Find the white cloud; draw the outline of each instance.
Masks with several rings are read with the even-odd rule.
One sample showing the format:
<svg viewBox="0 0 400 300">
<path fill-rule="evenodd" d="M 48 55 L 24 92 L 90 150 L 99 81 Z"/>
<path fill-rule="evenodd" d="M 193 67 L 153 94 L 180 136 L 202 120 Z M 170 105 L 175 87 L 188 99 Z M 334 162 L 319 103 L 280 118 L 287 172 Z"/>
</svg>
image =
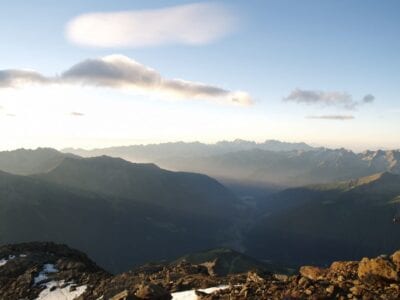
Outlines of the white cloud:
<svg viewBox="0 0 400 300">
<path fill-rule="evenodd" d="M 230 33 L 234 28 L 236 23 L 236 19 L 233 13 L 225 7 L 219 4 L 213 3 L 194 3 L 167 8 L 148 10 L 127 11 L 117 12 L 91 13 L 78 16 L 69 22 L 66 27 L 66 35 L 69 40 L 79 45 L 95 47 L 132 47 L 130 48 L 139 47 L 154 46 L 166 44 L 177 44 L 200 45 L 209 43 L 222 37 Z"/>
<path fill-rule="evenodd" d="M 0 71 L 0 88 L 21 86 L 32 83 L 43 84 L 49 84 L 54 83 L 61 84 L 84 85 L 103 87 L 107 87 L 117 89 L 130 89 L 145 94 L 155 95 L 167 98 L 190 99 L 207 100 L 217 102 L 239 105 L 247 105 L 252 104 L 252 100 L 249 94 L 243 91 L 231 91 L 212 85 L 196 82 L 177 79 L 167 79 L 162 77 L 158 72 L 127 57 L 120 55 L 112 55 L 101 58 L 91 59 L 85 60 L 74 65 L 57 77 L 46 77 L 36 72 L 30 71 L 8 70 Z M 6 76 L 1 76 L 1 74 L 6 74 Z"/>
<path fill-rule="evenodd" d="M 282 99 L 285 101 L 287 101 L 312 105 L 315 104 L 326 106 L 333 106 L 340 107 L 346 109 L 354 109 L 359 105 L 373 102 L 375 99 L 374 95 L 368 94 L 363 97 L 361 101 L 355 101 L 351 95 L 345 92 L 331 91 L 307 90 L 295 89 L 287 96 Z"/>
</svg>

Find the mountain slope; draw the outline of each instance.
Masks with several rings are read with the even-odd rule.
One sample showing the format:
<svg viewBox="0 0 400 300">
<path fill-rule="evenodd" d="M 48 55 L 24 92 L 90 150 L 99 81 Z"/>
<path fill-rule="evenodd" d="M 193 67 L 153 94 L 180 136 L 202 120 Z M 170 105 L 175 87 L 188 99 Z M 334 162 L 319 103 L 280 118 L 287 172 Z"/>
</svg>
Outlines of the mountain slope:
<svg viewBox="0 0 400 300">
<path fill-rule="evenodd" d="M 66 158 L 58 167 L 47 173 L 36 176 L 47 181 L 60 184 L 64 186 L 109 196 L 128 199 L 133 202 L 155 204 L 170 210 L 188 212 L 198 215 L 202 214 L 223 217 L 233 213 L 234 206 L 237 202 L 236 198 L 223 186 L 215 180 L 207 176 L 193 173 L 173 172 L 161 169 L 153 164 L 136 164 L 117 158 L 104 156 L 84 159 Z"/>
<path fill-rule="evenodd" d="M 10 173 L 20 175 L 28 175 L 47 172 L 55 167 L 60 164 L 65 157 L 78 157 L 74 155 L 62 153 L 56 150 L 49 148 L 39 148 L 35 150 L 20 149 L 12 151 L 8 151 L 0 152 L 0 170 Z"/>
<path fill-rule="evenodd" d="M 310 263 L 326 263 L 336 259 L 352 259 L 359 258 L 365 255 L 374 255 L 392 251 L 400 246 L 399 226 L 392 223 L 392 218 L 400 209 L 397 198 L 400 194 L 400 175 L 385 172 L 364 178 L 335 184 L 311 186 L 283 191 L 270 198 L 269 203 L 259 208 L 261 213 L 257 221 L 247 236 L 248 253 L 259 258 L 269 258 L 275 261 L 284 261 L 295 264 Z"/>
<path fill-rule="evenodd" d="M 67 177 L 80 175 L 79 179 L 90 187 L 90 177 L 97 175 L 96 186 L 104 184 L 103 189 L 84 189 L 63 183 L 60 176 L 55 179 L 61 183 L 51 182 L 48 172 L 45 180 L 39 176 L 29 177 L 0 173 L 0 244 L 41 240 L 66 243 L 86 252 L 101 265 L 110 271 L 117 272 L 147 261 L 169 259 L 201 249 L 223 245 L 228 237 L 229 225 L 235 211 L 235 198 L 215 181 L 207 177 L 194 174 L 171 174 L 155 167 L 146 165 L 132 166 L 129 162 L 111 160 L 107 158 L 99 158 L 101 163 L 94 159 L 96 168 L 91 170 L 93 160 L 89 160 L 90 170 L 95 172 L 84 173 L 85 167 L 79 168 L 77 173 L 66 173 Z M 65 166 L 71 171 L 88 161 L 70 158 L 60 165 L 62 170 Z M 107 171 L 129 175 L 133 168 L 137 173 L 134 181 L 129 177 L 113 177 Z M 126 180 L 125 190 L 121 193 L 113 186 L 115 182 Z M 111 182 L 100 181 L 109 178 Z M 160 185 L 152 185 L 156 181 Z M 116 168 L 111 168 L 110 163 Z"/>
</svg>

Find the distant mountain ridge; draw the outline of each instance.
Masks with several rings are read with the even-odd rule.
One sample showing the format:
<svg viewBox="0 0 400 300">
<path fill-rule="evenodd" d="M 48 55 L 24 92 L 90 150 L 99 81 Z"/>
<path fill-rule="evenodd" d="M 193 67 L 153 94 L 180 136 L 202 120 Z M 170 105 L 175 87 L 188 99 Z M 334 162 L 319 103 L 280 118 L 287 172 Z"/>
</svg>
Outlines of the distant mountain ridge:
<svg viewBox="0 0 400 300">
<path fill-rule="evenodd" d="M 234 152 L 218 155 L 185 158 L 181 157 L 173 158 L 157 162 L 164 167 L 180 170 L 200 172 L 222 180 L 231 179 L 262 184 L 273 184 L 285 186 L 299 186 L 317 183 L 327 183 L 361 177 L 388 171 L 395 173 L 400 173 L 400 151 L 396 150 L 390 151 L 381 151 L 357 153 L 344 149 L 318 149 L 307 151 L 297 151 L 277 152 L 258 149 Z"/>
<path fill-rule="evenodd" d="M 345 180 L 371 175 L 380 172 L 389 171 L 395 173 L 400 173 L 400 150 L 388 150 L 366 151 L 362 153 L 355 153 L 349 150 L 341 149 L 314 148 L 304 143 L 288 143 L 271 140 L 261 143 L 239 140 L 231 142 L 219 142 L 215 144 L 189 143 L 171 143 L 107 148 L 91 150 L 65 149 L 64 151 L 83 156 L 95 156 L 104 154 L 117 157 L 121 157 L 130 161 L 141 161 L 152 162 L 164 168 L 182 171 L 197 172 L 209 175 L 228 184 L 233 181 L 259 185 L 274 185 L 286 187 Z"/>
<path fill-rule="evenodd" d="M 289 151 L 298 150 L 307 151 L 316 149 L 304 143 L 295 143 L 283 142 L 275 140 L 270 140 L 260 143 L 238 139 L 231 141 L 221 141 L 214 144 L 208 144 L 197 142 L 175 142 L 155 144 L 125 146 L 104 148 L 89 150 L 69 148 L 63 149 L 62 152 L 75 154 L 84 157 L 90 157 L 104 155 L 123 158 L 130 161 L 139 162 L 155 162 L 172 157 L 182 157 L 205 156 L 223 154 L 233 152 L 250 150 L 255 149 L 260 149 L 272 151 Z"/>
</svg>

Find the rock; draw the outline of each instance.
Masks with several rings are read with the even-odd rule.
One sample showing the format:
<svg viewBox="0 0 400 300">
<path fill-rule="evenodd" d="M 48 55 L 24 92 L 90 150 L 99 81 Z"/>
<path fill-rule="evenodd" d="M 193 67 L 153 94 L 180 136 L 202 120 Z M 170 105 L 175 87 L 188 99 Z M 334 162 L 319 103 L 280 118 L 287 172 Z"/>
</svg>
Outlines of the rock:
<svg viewBox="0 0 400 300">
<path fill-rule="evenodd" d="M 389 260 L 385 258 L 380 257 L 376 258 L 371 259 L 367 258 L 363 258 L 359 264 L 358 271 L 358 276 L 361 280 L 366 279 L 370 277 L 376 277 L 387 280 L 392 281 L 398 281 L 397 267 Z"/>
<path fill-rule="evenodd" d="M 131 294 L 130 294 L 128 290 L 125 290 L 115 295 L 108 300 L 133 300 L 138 299 L 138 298 Z"/>
<path fill-rule="evenodd" d="M 309 284 L 309 282 L 307 278 L 305 277 L 301 277 L 298 281 L 298 285 L 303 287 L 307 287 Z"/>
<path fill-rule="evenodd" d="M 62 246 L 58 246 L 47 244 L 37 244 L 26 247 L 0 247 L 0 258 L 17 254 L 15 258 L 0 267 L 0 299 L 36 299 L 43 287 L 32 285 L 33 279 L 43 268 L 44 264 L 51 263 L 58 269 L 57 273 L 51 274 L 50 280 L 65 281 L 62 286 L 77 291 L 81 285 L 88 285 L 85 293 L 80 295 L 76 300 L 131 300 L 148 299 L 168 300 L 172 298 L 170 292 L 174 291 L 195 290 L 198 300 L 284 299 L 400 299 L 400 282 L 396 281 L 400 253 L 395 253 L 390 257 L 381 257 L 369 259 L 364 259 L 360 262 L 335 262 L 327 269 L 307 266 L 300 268 L 300 274 L 294 275 L 273 274 L 261 272 L 253 272 L 223 276 L 210 276 L 205 266 L 194 265 L 186 262 L 178 264 L 149 264 L 121 274 L 111 275 L 100 269 L 89 260 L 83 254 Z M 202 288 L 217 287 L 222 285 L 227 287 L 210 294 L 198 291 Z M 28 254 L 19 258 L 19 253 Z"/>
<path fill-rule="evenodd" d="M 308 296 L 312 295 L 313 292 L 309 289 L 306 289 L 305 292 L 305 294 L 310 295 Z"/>
<path fill-rule="evenodd" d="M 240 290 L 239 294 L 245 296 L 247 295 L 249 288 L 247 285 L 244 285 L 242 289 Z"/>
<path fill-rule="evenodd" d="M 317 267 L 311 266 L 304 266 L 300 268 L 300 273 L 302 276 L 314 281 L 323 279 L 326 275 L 328 270 Z"/>
<path fill-rule="evenodd" d="M 346 275 L 346 277 L 352 277 L 353 275 L 357 275 L 358 263 L 359 262 L 351 261 L 336 261 L 338 262 L 333 262 L 330 267 L 329 270 L 330 275 Z"/>
<path fill-rule="evenodd" d="M 325 289 L 328 294 L 333 294 L 335 290 L 335 286 L 334 285 L 330 285 Z"/>
<path fill-rule="evenodd" d="M 149 283 L 151 284 L 143 284 L 139 285 L 135 294 L 136 297 L 140 299 L 149 300 L 168 300 L 172 299 L 172 297 L 170 293 L 162 287 L 158 285 Z"/>
<path fill-rule="evenodd" d="M 360 296 L 362 293 L 362 289 L 359 287 L 355 286 L 351 288 L 350 289 L 351 293 L 356 296 Z"/>
<path fill-rule="evenodd" d="M 278 280 L 280 281 L 287 282 L 289 278 L 289 276 L 284 274 L 274 274 L 273 277 Z"/>
<path fill-rule="evenodd" d="M 214 295 L 203 292 L 196 290 L 195 293 L 197 297 L 197 300 L 211 300 L 218 299 L 216 295 Z"/>
<path fill-rule="evenodd" d="M 395 264 L 396 268 L 396 269 L 399 273 L 400 269 L 400 250 L 393 253 L 393 255 L 391 256 L 392 262 Z"/>
<path fill-rule="evenodd" d="M 261 284 L 265 282 L 265 279 L 258 275 L 257 273 L 253 272 L 248 272 L 247 276 L 247 280 L 248 282 L 252 282 L 256 283 Z"/>
</svg>

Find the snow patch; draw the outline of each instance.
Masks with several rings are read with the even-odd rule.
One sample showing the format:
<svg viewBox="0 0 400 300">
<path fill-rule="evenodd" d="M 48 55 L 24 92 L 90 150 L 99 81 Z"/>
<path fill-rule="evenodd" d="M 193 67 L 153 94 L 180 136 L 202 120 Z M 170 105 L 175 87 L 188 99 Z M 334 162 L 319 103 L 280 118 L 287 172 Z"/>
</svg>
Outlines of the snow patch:
<svg viewBox="0 0 400 300">
<path fill-rule="evenodd" d="M 185 291 L 172 293 L 172 300 L 197 300 L 198 298 L 195 292 L 197 290 L 187 290 L 189 291 Z M 216 291 L 225 289 L 229 288 L 229 286 L 223 285 L 224 286 L 213 287 L 205 289 L 199 289 L 198 291 L 204 292 L 205 293 L 210 294 Z"/>
<path fill-rule="evenodd" d="M 86 291 L 87 285 L 77 286 L 72 290 L 72 286 L 76 286 L 72 283 L 66 283 L 62 280 L 60 281 L 51 281 L 45 284 L 46 287 L 39 295 L 35 300 L 71 300 L 75 299 L 81 295 Z"/>
<path fill-rule="evenodd" d="M 46 264 L 43 266 L 43 270 L 34 278 L 34 285 L 35 285 L 48 279 L 48 277 L 47 275 L 51 273 L 55 273 L 59 271 L 53 266 L 55 265 L 52 264 Z"/>
<path fill-rule="evenodd" d="M 9 255 L 8 258 L 4 258 L 0 259 L 0 267 L 5 265 L 9 260 L 11 260 L 15 259 L 15 255 Z"/>
</svg>

